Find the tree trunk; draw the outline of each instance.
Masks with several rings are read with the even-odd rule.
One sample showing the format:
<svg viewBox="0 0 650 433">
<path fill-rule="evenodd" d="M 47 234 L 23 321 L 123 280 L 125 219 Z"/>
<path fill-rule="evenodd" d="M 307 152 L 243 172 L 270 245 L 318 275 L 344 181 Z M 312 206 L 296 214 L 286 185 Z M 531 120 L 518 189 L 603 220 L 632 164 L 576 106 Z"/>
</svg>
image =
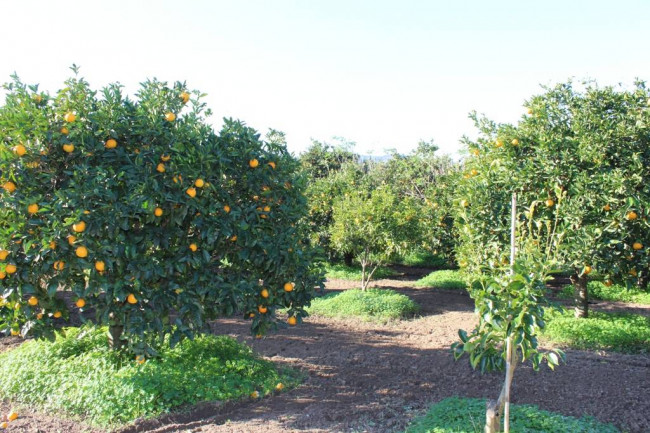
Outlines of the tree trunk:
<svg viewBox="0 0 650 433">
<path fill-rule="evenodd" d="M 574 314 L 576 318 L 588 318 L 588 297 L 587 276 L 583 273 L 577 273 L 569 277 L 574 287 L 574 293 L 575 309 Z"/>
<path fill-rule="evenodd" d="M 495 401 L 491 400 L 487 402 L 486 415 L 486 421 L 484 429 L 484 433 L 496 433 L 500 432 L 500 419 L 505 407 L 504 421 L 505 433 L 509 432 L 509 413 L 510 391 L 515 370 L 517 366 L 517 353 L 512 344 L 512 337 L 508 337 L 507 341 L 506 366 L 505 378 L 499 398 Z"/>
<path fill-rule="evenodd" d="M 366 262 L 365 258 L 361 260 L 362 271 L 361 274 L 361 290 L 364 291 L 366 290 L 367 283 L 366 282 Z"/>
<path fill-rule="evenodd" d="M 109 345 L 111 349 L 116 350 L 123 348 L 124 342 L 121 337 L 123 332 L 123 327 L 116 325 L 109 325 Z"/>
<path fill-rule="evenodd" d="M 345 265 L 349 267 L 352 267 L 353 265 L 354 254 L 351 252 L 346 252 L 343 257 Z"/>
</svg>

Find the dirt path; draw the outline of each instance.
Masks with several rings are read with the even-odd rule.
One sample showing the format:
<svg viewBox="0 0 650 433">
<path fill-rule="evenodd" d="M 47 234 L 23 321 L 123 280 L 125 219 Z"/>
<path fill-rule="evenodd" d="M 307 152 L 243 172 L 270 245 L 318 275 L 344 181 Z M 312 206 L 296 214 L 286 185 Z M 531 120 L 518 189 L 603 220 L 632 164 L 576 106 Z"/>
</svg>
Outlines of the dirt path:
<svg viewBox="0 0 650 433">
<path fill-rule="evenodd" d="M 450 396 L 497 397 L 502 375 L 481 375 L 471 370 L 466 359 L 455 362 L 448 349 L 460 328 L 470 329 L 475 323 L 472 300 L 462 292 L 411 288 L 415 274 L 399 278 L 378 281 L 377 286 L 394 288 L 416 300 L 423 307 L 419 318 L 382 325 L 352 320 L 337 320 L 312 317 L 301 326 L 284 330 L 260 340 L 248 338 L 248 324 L 243 321 L 228 319 L 215 322 L 215 332 L 230 335 L 249 344 L 259 353 L 275 362 L 303 370 L 307 378 L 300 387 L 285 393 L 255 401 L 251 400 L 227 404 L 205 404 L 191 411 L 140 422 L 122 432 L 266 432 L 270 433 L 305 432 L 394 432 L 404 428 L 412 417 L 421 413 L 432 403 Z M 568 363 L 553 372 L 546 370 L 534 373 L 528 364 L 523 366 L 516 372 L 513 393 L 514 402 L 534 404 L 544 409 L 575 416 L 587 414 L 635 433 L 650 432 L 650 356 L 567 351 Z M 46 416 L 37 415 L 20 419 L 12 427 L 12 431 L 39 432 L 67 431 L 73 433 L 85 431 L 83 426 Z M 328 281 L 328 290 L 339 290 L 356 286 L 350 282 Z"/>
</svg>

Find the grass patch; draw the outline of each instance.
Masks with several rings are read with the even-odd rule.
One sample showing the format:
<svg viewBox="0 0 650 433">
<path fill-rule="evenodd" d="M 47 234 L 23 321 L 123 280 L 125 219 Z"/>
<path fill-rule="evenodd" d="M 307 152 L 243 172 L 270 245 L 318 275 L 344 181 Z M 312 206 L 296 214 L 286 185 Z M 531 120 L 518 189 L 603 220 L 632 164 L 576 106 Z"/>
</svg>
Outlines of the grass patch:
<svg viewBox="0 0 650 433">
<path fill-rule="evenodd" d="M 53 341 L 29 341 L 14 349 L 0 354 L 0 398 L 37 406 L 47 411 L 64 412 L 70 415 L 82 417 L 91 424 L 107 427 L 127 423 L 141 417 L 152 417 L 181 406 L 194 404 L 201 401 L 220 401 L 247 398 L 256 390 L 262 395 L 272 393 L 278 383 L 293 387 L 298 380 L 295 373 L 287 371 L 279 372 L 273 363 L 257 358 L 250 348 L 228 337 L 204 336 L 181 342 L 173 350 L 167 346 L 160 351 L 160 358 L 152 359 L 141 365 L 135 362 L 134 358 L 109 349 L 106 329 L 68 328 Z"/>
<path fill-rule="evenodd" d="M 327 262 L 325 265 L 326 278 L 331 279 L 338 279 L 354 281 L 361 281 L 361 266 L 354 266 L 350 267 L 340 263 L 332 264 Z M 389 268 L 379 267 L 373 275 L 373 279 L 379 279 L 391 277 L 397 275 L 397 273 Z"/>
<path fill-rule="evenodd" d="M 415 419 L 404 433 L 482 433 L 485 421 L 485 400 L 453 397 L 441 401 L 430 408 L 426 415 Z M 591 417 L 577 418 L 558 414 L 542 410 L 532 405 L 511 405 L 510 421 L 511 431 L 518 432 L 524 432 L 583 433 L 619 433 L 618 429 L 610 424 L 603 424 Z"/>
<path fill-rule="evenodd" d="M 374 289 L 369 289 L 365 291 L 356 289 L 330 294 L 313 300 L 307 311 L 311 314 L 334 318 L 351 317 L 358 317 L 365 320 L 384 321 L 394 320 L 410 316 L 419 311 L 419 306 L 409 298 L 392 290 Z"/>
<path fill-rule="evenodd" d="M 616 301 L 650 305 L 650 292 L 642 290 L 636 287 L 627 288 L 624 286 L 615 284 L 608 287 L 602 281 L 589 281 L 587 284 L 589 292 L 589 296 L 594 299 L 609 301 Z M 574 295 L 574 285 L 568 285 L 562 288 L 561 297 L 568 299 L 572 299 Z"/>
<path fill-rule="evenodd" d="M 431 287 L 443 289 L 467 289 L 467 285 L 461 276 L 460 271 L 456 270 L 438 270 L 440 271 L 435 271 L 415 282 L 414 285 L 420 287 Z"/>
<path fill-rule="evenodd" d="M 549 310 L 547 312 L 547 323 L 542 337 L 550 342 L 579 349 L 598 350 L 609 350 L 626 353 L 648 353 L 650 346 L 650 318 L 634 314 L 595 312 L 590 312 L 590 318 L 574 319 L 572 311 L 558 312 Z"/>
<path fill-rule="evenodd" d="M 413 251 L 406 254 L 395 262 L 395 264 L 417 267 L 427 267 L 443 269 L 450 266 L 448 261 L 444 257 L 424 251 Z"/>
</svg>

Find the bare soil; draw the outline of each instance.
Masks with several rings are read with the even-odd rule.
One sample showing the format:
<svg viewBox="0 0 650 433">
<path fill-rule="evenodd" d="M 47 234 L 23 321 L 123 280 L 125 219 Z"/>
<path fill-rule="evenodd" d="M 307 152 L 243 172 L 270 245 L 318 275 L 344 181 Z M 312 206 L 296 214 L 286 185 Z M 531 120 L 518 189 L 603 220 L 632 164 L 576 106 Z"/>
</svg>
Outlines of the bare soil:
<svg viewBox="0 0 650 433">
<path fill-rule="evenodd" d="M 454 361 L 449 348 L 456 339 L 459 327 L 468 330 L 476 324 L 472 300 L 464 292 L 412 287 L 412 282 L 428 272 L 424 269 L 402 268 L 403 275 L 375 282 L 374 286 L 395 289 L 413 298 L 423 309 L 415 319 L 381 324 L 352 320 L 341 320 L 311 317 L 300 326 L 279 331 L 260 340 L 251 339 L 246 321 L 223 319 L 214 323 L 214 333 L 230 335 L 251 346 L 261 355 L 279 364 L 302 370 L 307 378 L 299 388 L 261 399 L 226 403 L 207 403 L 154 419 L 138 421 L 120 433 L 151 432 L 261 432 L 272 433 L 303 432 L 400 432 L 414 416 L 422 414 L 431 404 L 451 396 L 495 398 L 500 390 L 502 374 L 481 375 L 470 368 L 467 360 Z M 553 372 L 546 369 L 535 373 L 527 363 L 516 370 L 512 401 L 516 403 L 534 404 L 543 409 L 573 416 L 591 415 L 603 422 L 610 422 L 631 433 L 650 432 L 650 356 L 567 350 L 568 362 Z M 35 412 L 29 408 L 21 408 L 21 417 L 10 425 L 11 432 L 100 432 L 81 423 L 53 415 Z M 597 303 L 592 308 L 632 310 L 647 315 L 649 307 Z M 353 282 L 333 280 L 327 282 L 327 290 L 342 290 L 358 286 Z M 19 338 L 0 338 L 0 350 L 19 343 Z M 11 405 L 0 402 L 0 413 L 6 413 Z"/>
</svg>

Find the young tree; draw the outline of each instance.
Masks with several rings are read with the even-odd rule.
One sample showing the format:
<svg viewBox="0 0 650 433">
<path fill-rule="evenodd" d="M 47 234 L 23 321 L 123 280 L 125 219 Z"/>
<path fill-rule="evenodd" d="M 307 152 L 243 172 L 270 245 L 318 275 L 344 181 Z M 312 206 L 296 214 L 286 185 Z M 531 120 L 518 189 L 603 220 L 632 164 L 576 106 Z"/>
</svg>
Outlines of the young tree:
<svg viewBox="0 0 650 433">
<path fill-rule="evenodd" d="M 416 212 L 410 200 L 400 200 L 387 188 L 379 188 L 370 192 L 358 191 L 347 193 L 343 199 L 334 204 L 333 215 L 333 224 L 331 230 L 331 238 L 333 246 L 341 252 L 351 251 L 360 263 L 362 268 L 361 286 L 362 290 L 366 289 L 376 269 L 387 262 L 397 254 L 405 249 L 411 239 L 416 229 Z"/>
<path fill-rule="evenodd" d="M 0 212 L 0 292 L 4 306 L 0 308 L 0 331 L 47 337 L 62 320 L 79 311 L 94 309 L 96 325 L 109 325 L 116 347 L 126 341 L 136 354 L 154 354 L 154 342 L 171 333 L 171 344 L 208 329 L 208 319 L 239 313 L 250 319 L 253 333 L 260 334 L 276 324 L 275 309 L 287 307 L 292 325 L 300 319 L 322 277 L 311 268 L 313 253 L 307 242 L 302 220 L 306 213 L 305 180 L 297 174 L 299 163 L 290 156 L 279 134 L 273 134 L 269 142 L 261 140 L 258 133 L 237 121 L 226 120 L 222 131 L 216 134 L 204 119 L 209 114 L 196 91 L 189 93 L 181 82 L 171 86 L 154 80 L 143 83 L 135 101 L 123 96 L 120 85 L 109 85 L 98 94 L 83 79 L 73 78 L 54 97 L 24 84 L 17 79 L 5 86 L 7 98 L 0 110 L 0 176 L 4 190 Z M 59 291 L 71 292 L 77 306 L 69 311 Z"/>
</svg>

